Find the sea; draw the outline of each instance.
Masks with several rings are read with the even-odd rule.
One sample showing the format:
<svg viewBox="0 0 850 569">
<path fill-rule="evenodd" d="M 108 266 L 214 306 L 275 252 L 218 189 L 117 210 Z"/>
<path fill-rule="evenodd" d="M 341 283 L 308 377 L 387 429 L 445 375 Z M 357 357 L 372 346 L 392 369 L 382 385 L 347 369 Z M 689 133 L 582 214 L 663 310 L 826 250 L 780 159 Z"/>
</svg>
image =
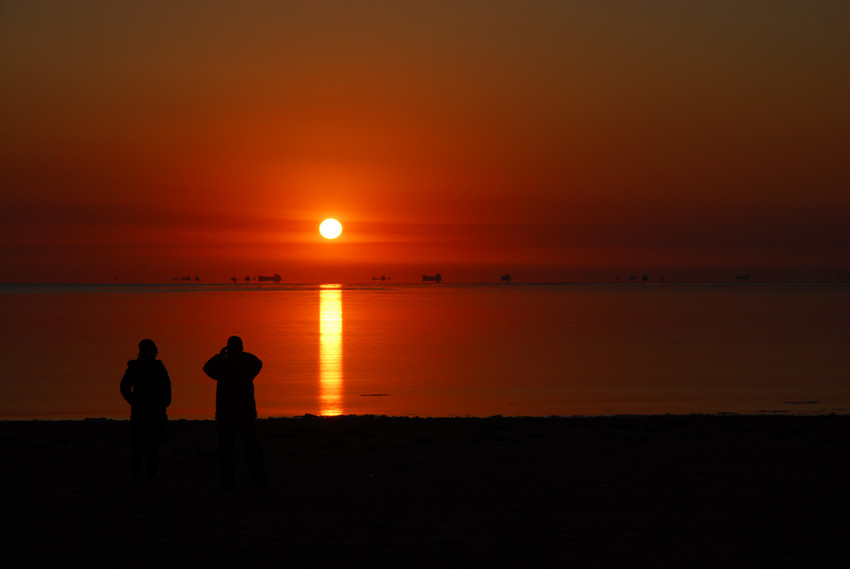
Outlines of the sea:
<svg viewBox="0 0 850 569">
<path fill-rule="evenodd" d="M 234 334 L 242 337 L 246 349 L 265 363 L 255 382 L 259 417 L 374 415 L 422 417 L 575 416 L 670 414 L 838 414 L 850 411 L 850 287 L 846 284 L 491 284 L 378 284 L 252 284 L 218 285 L 179 283 L 164 285 L 0 285 L 0 353 L 4 368 L 0 378 L 0 420 L 41 419 L 128 418 L 129 408 L 119 393 L 119 382 L 141 339 L 154 339 L 171 378 L 173 397 L 169 418 L 206 419 L 214 416 L 215 384 L 201 368 Z"/>
</svg>

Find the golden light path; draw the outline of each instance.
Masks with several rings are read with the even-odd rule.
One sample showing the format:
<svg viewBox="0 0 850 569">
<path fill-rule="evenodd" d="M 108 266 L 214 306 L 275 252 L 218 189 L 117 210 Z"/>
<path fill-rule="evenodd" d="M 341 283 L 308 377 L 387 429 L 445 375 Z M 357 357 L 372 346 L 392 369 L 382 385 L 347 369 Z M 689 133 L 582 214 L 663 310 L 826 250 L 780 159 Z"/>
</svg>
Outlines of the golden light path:
<svg viewBox="0 0 850 569">
<path fill-rule="evenodd" d="M 342 292 L 339 285 L 321 285 L 320 293 L 320 415 L 325 416 L 334 416 L 343 414 L 342 400 L 343 364 L 342 341 Z"/>
</svg>

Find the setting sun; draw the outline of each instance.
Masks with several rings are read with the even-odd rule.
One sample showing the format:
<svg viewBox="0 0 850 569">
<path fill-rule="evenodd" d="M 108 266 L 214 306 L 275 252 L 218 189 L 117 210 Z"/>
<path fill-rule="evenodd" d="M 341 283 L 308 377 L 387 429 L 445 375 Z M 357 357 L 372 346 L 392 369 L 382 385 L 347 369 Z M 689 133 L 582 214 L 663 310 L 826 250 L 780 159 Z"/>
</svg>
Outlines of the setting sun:
<svg viewBox="0 0 850 569">
<path fill-rule="evenodd" d="M 333 239 L 338 238 L 342 231 L 342 226 L 338 220 L 334 219 L 325 219 L 321 224 L 319 230 L 322 236 L 328 239 Z"/>
</svg>

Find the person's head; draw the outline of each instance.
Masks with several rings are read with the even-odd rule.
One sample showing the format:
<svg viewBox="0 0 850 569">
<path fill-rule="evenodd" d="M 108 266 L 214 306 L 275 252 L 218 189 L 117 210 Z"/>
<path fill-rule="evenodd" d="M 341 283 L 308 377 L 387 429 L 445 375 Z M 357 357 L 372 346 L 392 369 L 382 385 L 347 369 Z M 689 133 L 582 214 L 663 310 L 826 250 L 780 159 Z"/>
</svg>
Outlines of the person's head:
<svg viewBox="0 0 850 569">
<path fill-rule="evenodd" d="M 243 350 L 243 343 L 241 337 L 237 336 L 231 336 L 227 342 L 227 348 L 228 352 L 233 353 L 241 353 Z"/>
<path fill-rule="evenodd" d="M 158 351 L 157 347 L 154 341 L 150 339 L 145 339 L 140 341 L 138 346 L 139 348 L 139 357 L 144 358 L 149 358 L 153 359 L 157 357 Z"/>
</svg>

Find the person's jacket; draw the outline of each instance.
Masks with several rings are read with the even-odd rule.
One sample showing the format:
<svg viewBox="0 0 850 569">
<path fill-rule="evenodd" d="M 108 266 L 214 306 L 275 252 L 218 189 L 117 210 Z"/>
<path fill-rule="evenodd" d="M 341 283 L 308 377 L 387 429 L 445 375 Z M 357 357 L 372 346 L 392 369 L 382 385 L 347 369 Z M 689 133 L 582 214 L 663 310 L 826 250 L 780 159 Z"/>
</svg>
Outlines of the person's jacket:
<svg viewBox="0 0 850 569">
<path fill-rule="evenodd" d="M 214 356 L 204 365 L 203 370 L 208 376 L 217 381 L 216 398 L 216 419 L 235 420 L 257 418 L 253 381 L 262 368 L 262 361 L 252 354 L 245 352 L 232 353 L 218 354 Z"/>
<path fill-rule="evenodd" d="M 171 382 L 165 366 L 160 360 L 140 358 L 128 361 L 127 367 L 120 384 L 120 390 L 123 397 L 131 406 L 131 416 L 143 415 L 147 416 L 164 415 L 171 402 Z"/>
</svg>

